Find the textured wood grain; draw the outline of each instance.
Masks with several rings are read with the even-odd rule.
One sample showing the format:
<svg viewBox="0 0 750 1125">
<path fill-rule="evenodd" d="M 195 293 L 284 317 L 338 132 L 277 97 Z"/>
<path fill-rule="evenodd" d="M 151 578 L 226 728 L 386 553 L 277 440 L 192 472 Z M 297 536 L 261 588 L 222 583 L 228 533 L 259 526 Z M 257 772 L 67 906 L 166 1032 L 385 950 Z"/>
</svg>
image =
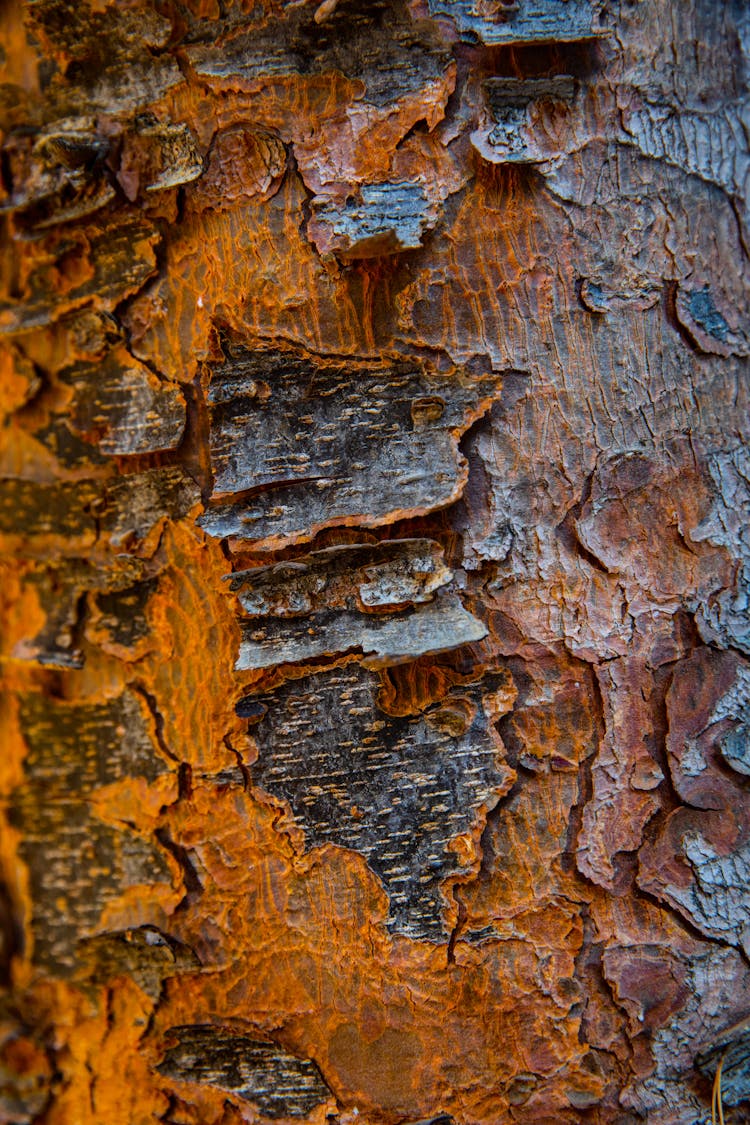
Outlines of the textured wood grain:
<svg viewBox="0 0 750 1125">
<path fill-rule="evenodd" d="M 261 0 L 8 1 L 0 10 L 0 1121 L 15 1125 L 580 1125 L 709 1125 L 712 1075 L 724 1055 L 727 1122 L 748 1122 L 749 905 L 750 537 L 748 262 L 748 16 L 741 0 Z"/>
</svg>

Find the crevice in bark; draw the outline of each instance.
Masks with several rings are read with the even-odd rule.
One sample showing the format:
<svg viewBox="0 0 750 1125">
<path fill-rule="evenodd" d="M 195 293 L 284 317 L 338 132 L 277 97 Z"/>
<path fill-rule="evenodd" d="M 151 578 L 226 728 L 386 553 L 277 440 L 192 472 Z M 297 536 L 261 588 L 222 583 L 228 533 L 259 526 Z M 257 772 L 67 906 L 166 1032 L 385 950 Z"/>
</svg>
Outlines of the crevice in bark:
<svg viewBox="0 0 750 1125">
<path fill-rule="evenodd" d="M 179 866 L 182 873 L 186 894 L 178 905 L 177 910 L 184 910 L 193 905 L 196 900 L 203 894 L 204 889 L 188 850 L 177 843 L 172 839 L 166 827 L 160 827 L 153 834 L 165 850 L 171 854 Z"/>
<path fill-rule="evenodd" d="M 570 814 L 565 847 L 561 854 L 561 863 L 564 870 L 573 872 L 585 882 L 589 881 L 587 876 L 579 869 L 577 861 L 578 841 L 583 824 L 584 810 L 593 797 L 593 768 L 605 734 L 605 708 L 604 701 L 594 667 L 586 665 L 590 689 L 590 699 L 594 706 L 594 713 L 596 736 L 596 745 L 588 755 L 582 758 L 578 768 L 578 796 Z"/>
<path fill-rule="evenodd" d="M 692 352 L 702 355 L 706 353 L 696 338 L 690 331 L 678 315 L 677 306 L 678 282 L 674 281 L 665 282 L 663 304 L 666 318 L 669 324 Z"/>
<path fill-rule="evenodd" d="M 167 760 L 178 763 L 181 768 L 183 764 L 173 752 L 167 744 L 164 734 L 165 727 L 164 718 L 160 711 L 156 696 L 146 688 L 142 682 L 136 680 L 131 685 L 132 690 L 143 699 L 154 724 L 154 732 L 158 746 Z"/>
</svg>

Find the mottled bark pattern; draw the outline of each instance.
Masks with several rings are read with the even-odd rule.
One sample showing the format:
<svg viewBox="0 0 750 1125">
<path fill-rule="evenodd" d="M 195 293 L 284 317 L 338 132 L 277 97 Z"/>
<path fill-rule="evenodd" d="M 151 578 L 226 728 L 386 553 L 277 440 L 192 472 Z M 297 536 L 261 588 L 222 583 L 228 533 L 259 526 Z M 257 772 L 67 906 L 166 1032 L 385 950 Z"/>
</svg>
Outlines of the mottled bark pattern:
<svg viewBox="0 0 750 1125">
<path fill-rule="evenodd" d="M 266 792 L 290 804 L 296 821 L 304 828 L 307 847 L 334 843 L 362 854 L 382 881 L 390 901 L 389 928 L 413 937 L 448 940 L 441 890 L 449 876 L 471 874 L 476 858 L 473 837 L 486 812 L 508 788 L 514 774 L 498 760 L 501 743 L 493 737 L 490 721 L 498 713 L 496 684 L 485 709 L 480 696 L 450 695 L 418 717 L 389 717 L 378 704 L 378 677 L 351 665 L 307 679 L 296 680 L 267 696 L 248 695 L 239 705 L 239 712 L 257 720 L 253 730 L 259 758 L 251 771 L 252 780 Z"/>
<path fill-rule="evenodd" d="M 16 1125 L 579 1125 L 707 1125 L 713 1076 L 722 1061 L 727 1122 L 750 1122 L 750 455 L 748 451 L 748 112 L 750 8 L 735 0 L 12 0 L 0 6 L 0 734 L 0 1122 Z"/>
<path fill-rule="evenodd" d="M 173 1079 L 194 1084 L 205 1083 L 232 1093 L 242 1099 L 253 1103 L 267 1116 L 274 1119 L 282 1117 L 305 1118 L 318 1104 L 331 1100 L 331 1095 L 314 1063 L 298 1059 L 271 1043 L 258 1042 L 209 1026 L 174 1028 L 172 1034 L 178 1042 L 168 1049 L 164 1060 L 159 1066 L 159 1072 Z"/>
</svg>

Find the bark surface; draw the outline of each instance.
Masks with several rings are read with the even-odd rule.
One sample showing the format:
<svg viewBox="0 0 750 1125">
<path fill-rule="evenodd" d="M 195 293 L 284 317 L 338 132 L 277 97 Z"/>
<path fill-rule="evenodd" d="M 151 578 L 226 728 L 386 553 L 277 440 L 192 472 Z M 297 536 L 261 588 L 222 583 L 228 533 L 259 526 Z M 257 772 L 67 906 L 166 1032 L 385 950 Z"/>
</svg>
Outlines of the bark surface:
<svg viewBox="0 0 750 1125">
<path fill-rule="evenodd" d="M 741 0 L 136 0 L 10 0 L 0 7 L 0 552 L 0 1122 L 16 1125 L 638 1125 L 699 1125 L 710 1121 L 711 1081 L 722 1058 L 727 1122 L 750 1122 L 750 517 L 748 259 L 750 8 Z"/>
</svg>

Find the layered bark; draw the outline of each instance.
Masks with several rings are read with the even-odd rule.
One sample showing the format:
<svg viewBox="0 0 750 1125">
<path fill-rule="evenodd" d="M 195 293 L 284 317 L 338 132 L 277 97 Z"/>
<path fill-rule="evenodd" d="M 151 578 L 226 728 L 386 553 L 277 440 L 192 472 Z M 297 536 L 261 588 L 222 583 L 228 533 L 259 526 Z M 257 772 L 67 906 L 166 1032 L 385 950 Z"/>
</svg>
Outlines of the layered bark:
<svg viewBox="0 0 750 1125">
<path fill-rule="evenodd" d="M 723 1056 L 727 1121 L 748 1121 L 750 660 L 746 129 L 750 19 L 741 0 L 635 3 L 625 0 L 401 0 L 250 3 L 32 0 L 3 6 L 0 466 L 1 577 L 0 1122 L 199 1125 L 257 1122 L 468 1125 L 709 1122 L 711 1080 Z"/>
</svg>

